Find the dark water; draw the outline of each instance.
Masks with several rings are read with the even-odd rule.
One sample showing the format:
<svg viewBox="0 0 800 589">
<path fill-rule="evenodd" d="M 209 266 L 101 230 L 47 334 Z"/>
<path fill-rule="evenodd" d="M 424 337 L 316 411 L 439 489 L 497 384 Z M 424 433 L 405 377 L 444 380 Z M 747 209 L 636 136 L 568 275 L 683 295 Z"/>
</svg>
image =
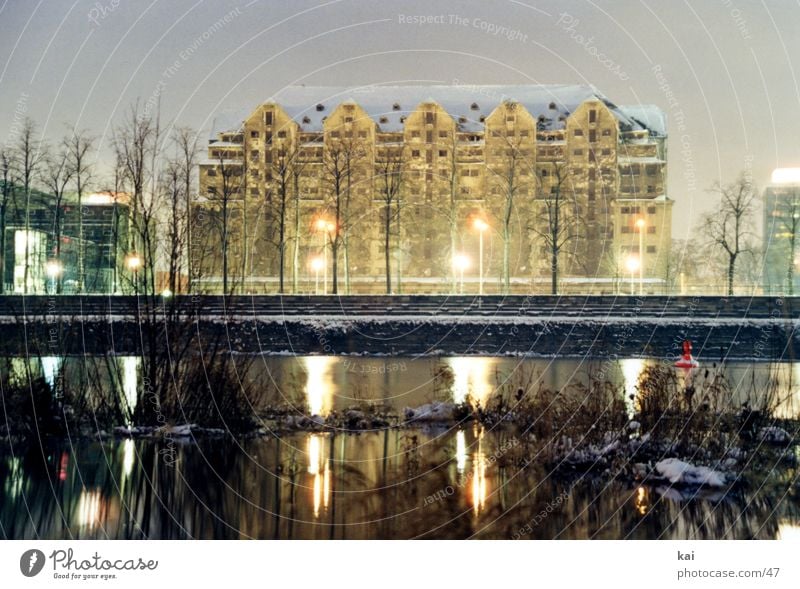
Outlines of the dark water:
<svg viewBox="0 0 800 589">
<path fill-rule="evenodd" d="M 163 444 L 143 441 L 86 442 L 44 448 L 32 447 L 2 457 L 0 531 L 5 538 L 282 538 L 497 538 L 570 539 L 797 538 L 800 533 L 800 502 L 794 469 L 781 470 L 733 491 L 682 495 L 677 490 L 598 480 L 568 480 L 556 478 L 537 466 L 523 467 L 504 459 L 511 444 L 507 434 L 470 429 L 426 434 L 393 430 L 359 435 L 296 434 L 282 439 L 247 440 L 240 444 L 213 442 L 182 445 L 172 450 Z"/>
<path fill-rule="evenodd" d="M 800 535 L 800 492 L 797 468 L 766 464 L 745 483 L 727 491 L 680 492 L 674 488 L 642 486 L 606 478 L 565 478 L 547 471 L 536 461 L 526 464 L 514 433 L 473 426 L 462 429 L 388 430 L 358 434 L 303 434 L 232 441 L 204 440 L 194 443 L 113 440 L 105 442 L 74 441 L 0 448 L 0 536 L 7 538 L 495 538 L 569 539 L 796 538 Z M 253 377 L 272 383 L 272 393 L 301 401 L 318 414 L 367 400 L 380 400 L 396 407 L 415 406 L 434 398 L 489 398 L 504 381 L 523 371 L 555 389 L 579 381 L 600 368 L 572 360 L 547 361 L 488 358 L 367 359 L 315 358 L 267 358 Z M 735 364 L 724 368 L 736 395 L 776 380 L 787 394 L 786 413 L 794 411 L 799 371 L 797 365 Z M 625 360 L 606 367 L 606 373 L 623 391 L 633 390 L 645 360 Z M 137 360 L 120 360 L 130 382 L 120 385 L 135 392 L 138 378 Z M 446 364 L 453 374 L 441 384 L 435 375 Z M 46 377 L 54 367 L 40 367 Z"/>
</svg>

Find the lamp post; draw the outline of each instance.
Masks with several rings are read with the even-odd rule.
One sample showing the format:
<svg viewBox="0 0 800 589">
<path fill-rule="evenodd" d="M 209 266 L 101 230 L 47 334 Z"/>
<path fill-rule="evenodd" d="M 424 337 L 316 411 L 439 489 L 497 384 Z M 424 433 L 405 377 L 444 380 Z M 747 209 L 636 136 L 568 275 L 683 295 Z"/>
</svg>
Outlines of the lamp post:
<svg viewBox="0 0 800 589">
<path fill-rule="evenodd" d="M 479 217 L 476 217 L 473 222 L 473 227 L 479 232 L 479 295 L 483 295 L 483 235 L 485 231 L 489 226 L 486 221 Z"/>
<path fill-rule="evenodd" d="M 453 261 L 453 265 L 456 270 L 460 272 L 460 294 L 464 294 L 464 276 L 465 270 L 469 268 L 470 264 L 469 257 L 464 254 L 460 253 L 454 256 Z"/>
<path fill-rule="evenodd" d="M 137 254 L 131 254 L 126 257 L 125 262 L 127 269 L 131 272 L 133 276 L 132 278 L 134 286 L 134 294 L 138 295 L 138 272 L 142 265 L 142 258 Z"/>
<path fill-rule="evenodd" d="M 321 245 L 323 257 L 323 294 L 327 294 L 328 271 L 326 235 L 330 236 L 330 235 L 336 227 L 334 223 L 320 216 L 316 221 L 314 227 L 320 233 L 321 239 Z"/>
<path fill-rule="evenodd" d="M 45 265 L 45 269 L 46 275 L 50 278 L 51 282 L 51 286 L 52 294 L 57 294 L 56 281 L 63 272 L 63 267 L 60 261 L 56 260 L 49 260 Z"/>
<path fill-rule="evenodd" d="M 633 295 L 634 293 L 634 275 L 636 271 L 640 269 L 641 265 L 639 257 L 631 255 L 627 257 L 625 262 L 626 268 L 630 273 L 631 276 L 630 281 L 630 294 Z"/>
<path fill-rule="evenodd" d="M 644 258 L 644 231 L 646 226 L 646 222 L 644 218 L 638 218 L 635 224 L 638 230 L 639 234 L 639 292 L 640 296 L 643 295 L 643 280 Z"/>
<path fill-rule="evenodd" d="M 319 295 L 319 279 L 320 271 L 324 268 L 325 264 L 324 260 L 321 257 L 317 256 L 311 259 L 310 265 L 315 274 L 315 295 Z"/>
</svg>

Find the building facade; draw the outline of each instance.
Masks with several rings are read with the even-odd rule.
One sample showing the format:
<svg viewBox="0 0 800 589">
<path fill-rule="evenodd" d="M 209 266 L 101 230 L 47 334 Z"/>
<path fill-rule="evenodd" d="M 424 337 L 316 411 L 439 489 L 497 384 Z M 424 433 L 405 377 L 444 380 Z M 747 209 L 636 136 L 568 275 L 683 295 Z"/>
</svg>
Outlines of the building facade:
<svg viewBox="0 0 800 589">
<path fill-rule="evenodd" d="M 800 292 L 800 168 L 779 168 L 773 172 L 770 185 L 764 190 L 763 225 L 764 265 L 764 292 L 772 294 L 795 294 Z"/>
<path fill-rule="evenodd" d="M 656 106 L 618 107 L 590 86 L 403 86 L 363 88 L 290 87 L 250 112 L 218 116 L 200 172 L 200 191 L 193 208 L 192 264 L 194 289 L 209 292 L 239 289 L 248 292 L 277 292 L 309 292 L 517 292 L 550 292 L 555 268 L 558 291 L 616 292 L 624 281 L 642 280 L 648 292 L 656 292 L 664 277 L 669 252 L 672 202 L 666 194 L 666 128 L 664 115 Z M 631 277 L 630 268 L 643 267 Z"/>
<path fill-rule="evenodd" d="M 76 194 L 68 193 L 58 201 L 54 195 L 32 189 L 28 199 L 19 185 L 10 188 L 4 223 L 2 267 L 3 292 L 7 294 L 108 293 L 124 291 L 125 278 L 121 275 L 122 258 L 128 242 L 129 210 L 127 194 L 106 192 L 90 193 L 83 196 L 79 208 Z"/>
</svg>

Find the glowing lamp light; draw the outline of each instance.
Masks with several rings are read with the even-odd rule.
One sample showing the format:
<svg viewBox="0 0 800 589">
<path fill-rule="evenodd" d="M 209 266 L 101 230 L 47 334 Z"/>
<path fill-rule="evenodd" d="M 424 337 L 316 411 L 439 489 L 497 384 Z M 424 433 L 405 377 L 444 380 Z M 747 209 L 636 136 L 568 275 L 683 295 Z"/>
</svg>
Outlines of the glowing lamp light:
<svg viewBox="0 0 800 589">
<path fill-rule="evenodd" d="M 55 260 L 50 260 L 45 265 L 45 270 L 46 274 L 49 278 L 54 279 L 61 275 L 63 271 L 63 266 L 59 261 Z"/>
<path fill-rule="evenodd" d="M 640 266 L 640 259 L 636 256 L 628 256 L 625 261 L 625 266 L 628 271 L 632 273 L 636 272 Z"/>
<path fill-rule="evenodd" d="M 141 268 L 142 264 L 142 259 L 139 255 L 133 254 L 127 257 L 125 261 L 125 265 L 130 271 L 137 272 Z"/>
<path fill-rule="evenodd" d="M 169 288 L 165 288 L 161 293 L 163 298 L 168 298 L 172 297 L 173 293 L 172 292 Z"/>
<path fill-rule="evenodd" d="M 311 259 L 310 264 L 312 270 L 316 272 L 321 271 L 324 267 L 324 262 L 322 258 L 317 256 Z"/>
<path fill-rule="evenodd" d="M 800 184 L 800 168 L 777 168 L 772 172 L 771 179 L 771 184 Z"/>
<path fill-rule="evenodd" d="M 484 232 L 487 228 L 488 230 L 489 226 L 486 221 L 481 218 L 478 217 L 473 220 L 473 225 L 474 229 L 479 230 L 477 231 Z"/>
<path fill-rule="evenodd" d="M 454 268 L 462 272 L 470 268 L 470 258 L 463 254 L 456 254 L 453 258 L 453 264 Z"/>
<path fill-rule="evenodd" d="M 641 218 L 640 218 L 636 221 L 635 225 L 640 231 L 644 229 L 646 224 L 645 220 Z"/>
</svg>

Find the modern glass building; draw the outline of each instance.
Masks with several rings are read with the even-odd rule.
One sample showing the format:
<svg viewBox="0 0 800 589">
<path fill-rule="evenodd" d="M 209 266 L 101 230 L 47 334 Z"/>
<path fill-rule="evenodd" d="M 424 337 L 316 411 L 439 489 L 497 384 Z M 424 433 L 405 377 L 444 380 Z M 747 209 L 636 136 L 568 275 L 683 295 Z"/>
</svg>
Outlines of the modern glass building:
<svg viewBox="0 0 800 589">
<path fill-rule="evenodd" d="M 128 240 L 129 214 L 128 198 L 126 194 L 106 192 L 84 194 L 80 208 L 76 194 L 67 194 L 59 204 L 53 195 L 34 190 L 27 197 L 20 186 L 12 186 L 9 192 L 2 232 L 2 274 L 3 292 L 7 294 L 84 293 L 122 292 L 120 269 Z"/>
<path fill-rule="evenodd" d="M 779 168 L 773 172 L 770 185 L 764 191 L 764 202 L 763 235 L 765 256 L 764 275 L 764 293 L 793 295 L 800 292 L 800 168 Z"/>
</svg>

